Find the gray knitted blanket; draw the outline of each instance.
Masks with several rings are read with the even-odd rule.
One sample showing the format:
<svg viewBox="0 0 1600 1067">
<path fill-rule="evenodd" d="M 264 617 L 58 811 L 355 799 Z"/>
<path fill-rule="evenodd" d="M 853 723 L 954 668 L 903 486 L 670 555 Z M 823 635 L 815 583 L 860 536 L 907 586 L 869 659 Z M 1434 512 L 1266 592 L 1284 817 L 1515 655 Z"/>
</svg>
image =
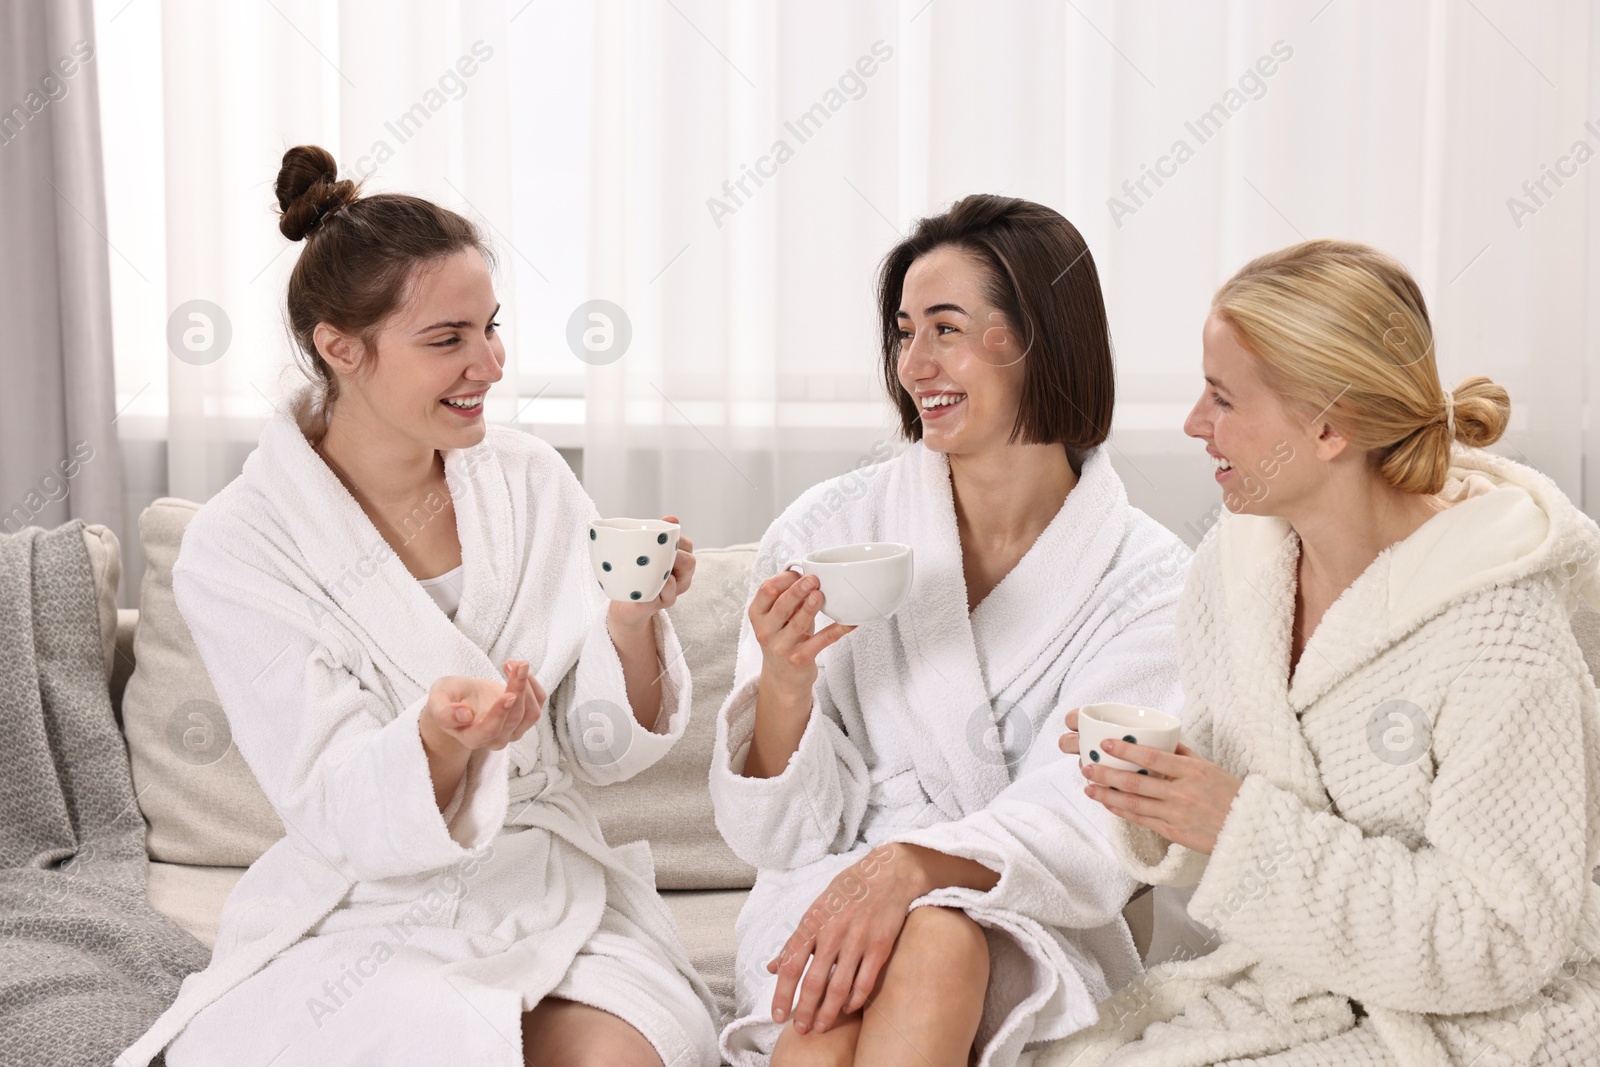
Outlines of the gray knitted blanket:
<svg viewBox="0 0 1600 1067">
<path fill-rule="evenodd" d="M 146 894 L 145 824 L 134 794 L 125 743 L 115 724 L 106 684 L 92 574 L 80 519 L 48 531 L 35 527 L 0 537 L 0 1065 L 104 1067 L 138 1038 L 175 998 L 183 976 L 207 966 L 211 954 L 201 943 L 149 905 Z"/>
</svg>

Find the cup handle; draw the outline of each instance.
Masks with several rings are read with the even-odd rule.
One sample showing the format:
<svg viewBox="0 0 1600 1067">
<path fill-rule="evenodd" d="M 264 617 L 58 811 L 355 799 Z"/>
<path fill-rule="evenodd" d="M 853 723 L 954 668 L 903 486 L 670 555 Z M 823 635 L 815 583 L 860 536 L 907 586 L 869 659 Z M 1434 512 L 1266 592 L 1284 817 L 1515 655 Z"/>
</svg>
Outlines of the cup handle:
<svg viewBox="0 0 1600 1067">
<path fill-rule="evenodd" d="M 804 563 L 802 559 L 795 559 L 785 564 L 779 571 L 788 571 L 797 568 L 801 568 L 802 576 L 804 573 Z"/>
</svg>

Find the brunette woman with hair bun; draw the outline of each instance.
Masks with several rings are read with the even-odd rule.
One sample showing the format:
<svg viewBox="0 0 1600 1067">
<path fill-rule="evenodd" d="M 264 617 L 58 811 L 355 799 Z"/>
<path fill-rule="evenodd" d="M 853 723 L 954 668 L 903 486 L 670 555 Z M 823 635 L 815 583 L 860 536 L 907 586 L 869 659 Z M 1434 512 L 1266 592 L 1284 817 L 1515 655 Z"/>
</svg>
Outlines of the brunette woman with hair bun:
<svg viewBox="0 0 1600 1067">
<path fill-rule="evenodd" d="M 361 194 L 321 147 L 299 146 L 285 153 L 276 188 L 282 234 L 305 245 L 288 282 L 287 319 L 309 377 L 271 422 L 240 476 L 205 505 L 188 525 L 173 575 L 174 595 L 209 673 L 239 749 L 287 832 L 247 870 L 223 907 L 211 966 L 185 980 L 175 1003 L 117 1063 L 142 1066 L 164 1048 L 169 1067 L 236 1062 L 251 1056 L 278 1064 L 717 1064 L 714 998 L 691 964 L 654 882 L 646 846 L 608 847 L 575 779 L 600 787 L 630 777 L 661 759 L 688 725 L 690 681 L 667 609 L 690 585 L 695 565 L 690 537 L 662 550 L 651 571 L 666 584 L 652 602 L 610 602 L 597 587 L 587 552 L 594 507 L 561 455 L 537 436 L 484 421 L 485 395 L 504 369 L 487 243 L 472 221 L 418 197 Z"/>
<path fill-rule="evenodd" d="M 1173 754 L 1111 740 L 1103 746 L 1142 772 L 1090 767 L 1088 793 L 1116 817 L 1112 840 L 1130 875 L 1159 886 L 1193 887 L 1187 913 L 1214 934 L 1208 956 L 1160 967 L 1101 1006 L 1100 1020 L 1039 1058 L 1050 1067 L 1334 1064 L 1564 1067 L 1600 1061 L 1600 887 L 1590 878 L 1600 860 L 1600 727 L 1595 686 L 1568 620 L 1579 603 L 1600 607 L 1600 529 L 1543 474 L 1483 450 L 1503 434 L 1511 414 L 1507 391 L 1480 375 L 1443 389 L 1421 289 L 1395 258 L 1355 242 L 1315 240 L 1254 259 L 1218 291 L 1203 330 L 1204 388 L 1184 427 L 1212 456 L 1226 511 L 1198 549 L 1177 615 L 1185 691 L 1184 744 Z"/>
</svg>

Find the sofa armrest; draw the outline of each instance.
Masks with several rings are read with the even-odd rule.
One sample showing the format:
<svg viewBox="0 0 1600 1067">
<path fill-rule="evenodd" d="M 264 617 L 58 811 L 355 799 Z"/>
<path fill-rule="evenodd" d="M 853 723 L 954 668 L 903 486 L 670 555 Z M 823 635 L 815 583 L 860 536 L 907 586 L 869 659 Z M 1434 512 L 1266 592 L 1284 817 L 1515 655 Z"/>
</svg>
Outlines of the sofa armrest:
<svg viewBox="0 0 1600 1067">
<path fill-rule="evenodd" d="M 123 695 L 128 681 L 134 670 L 134 636 L 139 616 L 139 609 L 117 609 L 114 665 L 109 685 L 112 705 L 119 731 L 123 726 L 121 709 Z"/>
</svg>

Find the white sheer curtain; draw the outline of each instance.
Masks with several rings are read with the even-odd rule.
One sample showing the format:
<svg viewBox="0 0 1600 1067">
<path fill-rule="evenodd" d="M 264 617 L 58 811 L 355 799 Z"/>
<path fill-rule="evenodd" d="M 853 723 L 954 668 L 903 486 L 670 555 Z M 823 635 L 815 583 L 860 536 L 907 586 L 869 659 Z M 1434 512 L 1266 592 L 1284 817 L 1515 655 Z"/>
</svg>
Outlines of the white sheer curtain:
<svg viewBox="0 0 1600 1067">
<path fill-rule="evenodd" d="M 1199 386 L 1199 331 L 1211 292 L 1247 258 L 1308 236 L 1340 236 L 1382 245 L 1411 265 L 1430 300 L 1445 383 L 1484 372 L 1510 389 L 1516 414 L 1503 451 L 1536 464 L 1593 507 L 1600 490 L 1600 434 L 1583 430 L 1600 333 L 1600 186 L 1579 142 L 1600 153 L 1600 2 L 1462 0 L 1163 3 L 1066 0 L 628 0 L 386 3 L 285 0 L 246 4 L 101 0 L 99 17 L 118 355 L 119 426 L 125 438 L 167 443 L 163 492 L 203 500 L 233 476 L 275 400 L 295 381 L 279 305 L 295 249 L 276 234 L 270 188 L 283 149 L 303 141 L 325 144 L 348 170 L 374 168 L 368 187 L 427 195 L 485 221 L 498 247 L 510 364 L 488 412 L 571 450 L 602 512 L 681 515 L 704 547 L 755 537 L 796 492 L 869 456 L 894 428 L 878 379 L 873 287 L 878 260 L 914 219 L 974 190 L 1028 197 L 1061 209 L 1087 236 L 1106 288 L 1120 371 L 1114 458 L 1136 502 L 1192 540 L 1215 501 L 1204 458 L 1178 427 Z M 168 354 L 167 317 L 195 298 L 220 305 L 233 327 L 229 351 L 202 364 Z M 581 327 L 632 331 L 621 358 L 568 345 L 574 313 Z M 587 318 L 594 299 L 622 308 Z"/>
</svg>

